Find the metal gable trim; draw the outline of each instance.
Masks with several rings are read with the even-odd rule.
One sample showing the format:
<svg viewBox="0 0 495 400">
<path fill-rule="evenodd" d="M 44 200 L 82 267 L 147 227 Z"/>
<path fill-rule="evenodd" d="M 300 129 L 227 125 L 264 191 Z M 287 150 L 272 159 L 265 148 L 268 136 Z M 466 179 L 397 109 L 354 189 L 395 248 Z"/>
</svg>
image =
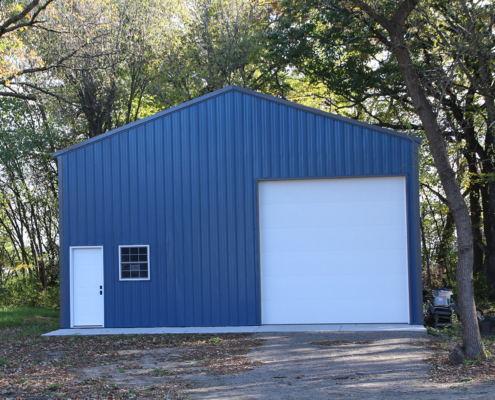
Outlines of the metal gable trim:
<svg viewBox="0 0 495 400">
<path fill-rule="evenodd" d="M 143 119 L 136 121 L 100 135 L 86 140 L 53 153 L 53 157 L 58 157 L 64 154 L 78 149 L 120 133 L 157 119 L 182 110 L 224 94 L 231 91 L 236 91 L 248 95 L 260 98 L 264 100 L 276 103 L 327 118 L 358 126 L 363 128 L 372 130 L 415 142 L 421 143 L 422 139 L 414 136 L 384 128 L 378 126 L 344 117 L 306 106 L 302 105 L 244 88 L 233 85 L 231 85 L 216 91 L 173 107 Z"/>
</svg>

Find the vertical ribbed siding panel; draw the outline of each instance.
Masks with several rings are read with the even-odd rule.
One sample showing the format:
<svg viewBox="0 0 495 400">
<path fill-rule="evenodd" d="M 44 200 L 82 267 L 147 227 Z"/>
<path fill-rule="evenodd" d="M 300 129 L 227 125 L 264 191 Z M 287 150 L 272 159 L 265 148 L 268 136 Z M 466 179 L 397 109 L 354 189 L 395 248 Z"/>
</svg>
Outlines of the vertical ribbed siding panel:
<svg viewBox="0 0 495 400">
<path fill-rule="evenodd" d="M 199 162 L 191 162 L 191 167 L 190 171 L 191 181 L 191 218 L 190 222 L 191 236 L 190 243 L 191 251 L 190 260 L 191 264 L 192 294 L 192 309 L 191 318 L 193 322 L 198 321 L 202 324 L 202 271 L 201 248 L 201 236 L 202 226 L 200 218 L 201 214 L 201 200 L 200 173 Z M 199 160 L 200 149 L 198 132 L 201 119 L 198 107 L 190 109 L 190 115 L 189 119 L 190 123 L 189 131 L 190 139 L 190 154 L 191 160 Z M 187 135 L 186 131 L 183 135 Z"/>
<path fill-rule="evenodd" d="M 360 139 L 363 135 L 363 128 L 352 125 L 351 130 L 352 143 L 350 152 L 348 156 L 352 158 L 354 162 L 353 163 L 354 167 L 353 171 L 353 175 L 363 175 L 363 143 Z"/>
<path fill-rule="evenodd" d="M 325 118 L 319 117 L 317 119 L 317 135 L 316 146 L 318 158 L 317 169 L 317 175 L 322 177 L 324 173 L 329 173 L 329 170 L 327 169 L 328 155 L 326 151 L 328 144 L 328 138 L 325 132 L 325 122 L 326 124 Z"/>
<path fill-rule="evenodd" d="M 118 259 L 118 244 L 126 244 L 122 241 L 123 221 L 123 211 L 125 194 L 122 184 L 123 167 L 128 167 L 122 164 L 123 153 L 122 142 L 126 135 L 113 136 L 109 141 L 111 145 L 110 154 L 110 186 L 112 207 L 106 206 L 106 212 L 112 216 L 111 229 L 105 242 L 104 247 L 105 291 L 105 326 L 118 326 L 117 321 L 123 324 L 125 313 L 122 296 L 120 289 Z"/>
<path fill-rule="evenodd" d="M 136 226 L 139 237 L 134 239 L 134 243 L 148 245 L 150 241 L 149 213 L 157 214 L 152 208 L 149 208 L 149 202 L 154 196 L 154 187 L 148 184 L 148 179 L 153 180 L 153 174 L 148 172 L 146 164 L 152 161 L 152 155 L 148 151 L 147 143 L 153 142 L 152 125 L 145 130 L 144 126 L 141 126 L 136 129 L 136 143 L 137 149 L 136 153 L 137 187 L 136 193 L 138 208 Z M 151 322 L 151 315 L 153 311 L 153 302 L 150 302 L 149 293 L 150 291 L 146 284 L 146 280 L 139 282 L 134 282 L 135 294 L 140 304 L 136 308 L 139 313 L 139 319 L 141 325 L 149 326 Z M 152 291 L 156 280 L 150 283 Z"/>
<path fill-rule="evenodd" d="M 158 163 L 155 157 L 155 151 L 156 146 L 155 139 L 154 124 L 149 124 L 148 130 L 142 129 L 140 133 L 140 139 L 143 143 L 144 152 L 142 162 L 144 165 L 144 182 L 143 195 L 145 194 L 143 201 L 143 206 L 146 207 L 146 224 L 147 230 L 144 236 L 146 239 L 145 244 L 149 244 L 155 241 L 158 236 L 157 225 L 158 208 L 156 203 L 157 193 L 156 176 Z M 164 282 L 163 267 L 158 267 L 153 271 L 158 277 L 151 282 L 151 290 L 147 290 L 146 285 L 147 282 L 141 282 L 141 289 L 148 305 L 146 312 L 146 325 L 153 325 L 154 320 L 159 317 L 159 303 L 153 298 L 153 294 L 159 298 L 159 287 L 158 282 Z M 163 259 L 163 249 L 158 249 L 156 242 L 149 246 L 153 246 L 153 253 L 159 255 L 158 260 Z M 155 265 L 161 265 L 158 261 Z"/>
<path fill-rule="evenodd" d="M 308 158 L 307 167 L 307 176 L 317 176 L 316 167 L 315 169 L 316 163 L 316 154 L 315 141 L 316 135 L 315 120 L 316 116 L 311 114 L 306 114 L 307 118 L 306 125 L 306 130 L 305 134 L 307 145 L 307 160 Z"/>
<path fill-rule="evenodd" d="M 113 170 L 112 166 L 115 161 L 115 152 L 111 150 L 116 138 L 110 140 L 101 142 L 102 148 L 101 161 L 101 165 L 103 201 L 99 206 L 102 212 L 102 219 L 97 221 L 103 221 L 103 225 L 101 230 L 102 236 L 99 244 L 103 246 L 104 259 L 109 268 L 104 268 L 104 282 L 103 293 L 104 299 L 114 299 L 116 295 L 115 285 L 106 283 L 118 281 L 118 272 L 115 271 L 116 260 L 115 251 L 115 234 L 113 212 L 113 208 L 105 207 L 106 204 L 120 204 L 120 197 L 115 197 L 112 188 L 114 188 L 114 179 L 111 174 Z M 104 300 L 105 304 L 105 325 L 109 324 L 114 317 L 111 313 L 116 312 L 108 306 L 114 302 L 112 301 Z"/>
<path fill-rule="evenodd" d="M 235 129 L 234 119 L 235 113 L 233 93 L 229 93 L 226 97 L 226 103 L 224 106 L 226 111 L 225 118 L 225 136 L 226 154 L 225 163 L 226 183 L 225 187 L 226 191 L 227 223 L 227 227 L 226 232 L 230 233 L 226 235 L 227 243 L 226 249 L 227 283 L 228 290 L 227 297 L 227 302 L 228 308 L 226 317 L 231 324 L 238 325 L 238 303 L 236 286 L 238 278 L 237 273 L 237 261 L 238 257 L 237 250 L 237 236 L 238 230 L 241 226 L 237 217 L 238 213 L 236 205 L 237 204 L 236 187 L 236 147 L 237 133 Z"/>
<path fill-rule="evenodd" d="M 258 224 L 257 187 L 256 178 L 261 176 L 260 162 L 261 158 L 260 151 L 261 142 L 259 133 L 260 131 L 261 122 L 257 99 L 251 97 L 241 96 L 244 100 L 246 106 L 244 114 L 244 124 L 249 130 L 245 131 L 247 138 L 246 143 L 250 152 L 245 155 L 250 161 L 246 170 L 245 201 L 246 225 L 245 229 L 246 239 L 246 274 L 245 276 L 247 300 L 245 305 L 247 316 L 246 320 L 248 325 L 260 324 L 260 318 L 259 311 L 260 307 L 259 298 L 260 294 L 259 289 L 259 244 L 258 240 L 259 234 Z"/>
<path fill-rule="evenodd" d="M 88 242 L 86 236 L 87 226 L 86 222 L 87 214 L 83 200 L 85 196 L 85 184 L 84 186 L 85 170 L 84 156 L 86 148 L 76 153 L 75 166 L 74 170 L 76 174 L 77 183 L 81 183 L 76 187 L 75 194 L 75 198 L 72 204 L 74 204 L 73 215 L 76 223 L 73 226 L 73 234 L 72 238 L 75 238 L 76 243 L 80 242 L 84 243 Z"/>
<path fill-rule="evenodd" d="M 167 301 L 162 306 L 166 307 L 167 311 L 166 326 L 172 326 L 177 325 L 176 298 L 176 269 L 175 252 L 176 244 L 180 242 L 180 232 L 175 230 L 174 226 L 176 215 L 176 211 L 174 205 L 174 157 L 172 123 L 171 116 L 163 119 L 163 134 L 164 138 L 163 143 L 164 165 L 164 176 L 165 200 L 164 209 L 166 214 L 165 221 L 166 242 L 167 256 L 165 260 L 165 267 L 167 274 L 165 289 Z M 150 274 L 153 273 L 152 268 L 150 264 Z"/>
<path fill-rule="evenodd" d="M 220 310 L 219 305 L 220 301 L 219 268 L 219 256 L 218 241 L 219 223 L 218 214 L 220 206 L 218 195 L 219 177 L 220 173 L 219 169 L 217 152 L 218 150 L 217 140 L 218 132 L 217 123 L 216 104 L 214 100 L 208 103 L 207 113 L 208 117 L 208 163 L 206 167 L 208 168 L 209 184 L 208 190 L 209 196 L 208 198 L 209 210 L 208 232 L 210 240 L 210 247 L 208 252 L 209 258 L 210 288 L 211 286 L 210 299 L 211 325 L 220 325 Z"/>
<path fill-rule="evenodd" d="M 184 315 L 184 325 L 189 326 L 193 325 L 194 317 L 194 296 L 200 293 L 194 293 L 193 286 L 193 269 L 191 254 L 193 250 L 192 245 L 192 229 L 191 225 L 192 203 L 192 190 L 195 190 L 192 186 L 191 171 L 192 160 L 191 155 L 191 138 L 194 134 L 190 131 L 190 109 L 186 109 L 180 115 L 180 134 L 181 152 L 180 167 L 182 171 L 181 188 L 180 196 L 182 200 L 181 209 L 183 228 L 183 265 Z"/>
<path fill-rule="evenodd" d="M 63 217 L 61 221 L 65 246 L 65 276 L 69 274 L 69 246 L 103 245 L 105 272 L 105 326 L 110 327 L 133 326 L 175 326 L 256 325 L 260 323 L 257 180 L 264 179 L 318 178 L 399 174 L 407 176 L 408 196 L 410 265 L 418 265 L 417 247 L 417 170 L 413 170 L 415 145 L 407 140 L 240 93 L 231 91 L 64 155 L 62 165 Z M 118 245 L 150 244 L 150 281 L 119 281 Z M 69 281 L 64 281 L 66 310 L 63 324 L 69 325 Z M 418 298 L 414 292 L 411 297 L 413 321 L 419 321 Z M 413 267 L 410 276 L 411 284 L 420 287 L 420 276 Z"/>
<path fill-rule="evenodd" d="M 363 174 L 368 175 L 372 174 L 373 169 L 372 164 L 372 146 L 371 142 L 372 132 L 364 128 L 362 131 L 361 143 L 363 150 L 362 149 L 363 155 Z"/>
<path fill-rule="evenodd" d="M 228 257 L 227 257 L 229 237 L 234 232 L 229 232 L 228 227 L 227 178 L 227 169 L 232 167 L 226 163 L 227 157 L 227 124 L 226 117 L 228 113 L 226 112 L 227 105 L 232 94 L 229 93 L 224 96 L 217 97 L 215 102 L 216 106 L 217 123 L 218 133 L 217 137 L 218 159 L 218 201 L 219 211 L 218 216 L 219 224 L 218 241 L 219 259 L 218 264 L 219 274 L 219 291 L 220 299 L 218 306 L 220 310 L 220 321 L 228 321 L 229 303 Z"/>
<path fill-rule="evenodd" d="M 212 316 L 211 287 L 210 259 L 209 261 L 210 249 L 210 233 L 208 229 L 210 225 L 209 219 L 210 215 L 209 198 L 209 190 L 210 186 L 209 175 L 209 171 L 205 166 L 209 164 L 208 149 L 208 142 L 209 138 L 208 131 L 209 123 L 206 103 L 201 103 L 198 107 L 199 116 L 198 132 L 199 154 L 198 158 L 199 178 L 199 215 L 198 226 L 201 236 L 198 251 L 201 262 L 197 269 L 198 276 L 200 277 L 200 290 L 202 294 L 201 300 L 201 318 L 197 321 L 203 325 L 212 325 Z"/>
<path fill-rule="evenodd" d="M 184 232 L 182 206 L 183 200 L 181 196 L 183 181 L 181 159 L 182 159 L 181 148 L 180 113 L 176 113 L 171 116 L 172 122 L 172 128 L 171 132 L 172 138 L 172 156 L 173 164 L 172 168 L 173 174 L 173 182 L 171 186 L 173 190 L 173 226 L 172 230 L 174 238 L 175 244 L 173 248 L 173 267 L 175 274 L 175 279 L 174 283 L 175 295 L 171 300 L 175 306 L 176 318 L 176 323 L 180 326 L 184 326 L 185 315 L 184 302 L 185 304 L 184 293 L 184 265 L 183 261 L 184 249 Z"/>
<path fill-rule="evenodd" d="M 156 215 L 150 214 L 150 219 L 155 217 L 155 234 L 156 242 L 154 251 L 156 255 L 153 258 L 150 266 L 156 266 L 151 271 L 156 281 L 155 285 L 156 289 L 156 293 L 150 292 L 149 294 L 151 301 L 156 303 L 157 322 L 166 323 L 168 314 L 167 309 L 167 288 L 168 276 L 167 271 L 168 267 L 167 262 L 166 214 L 165 209 L 166 202 L 165 197 L 165 174 L 163 120 L 158 118 L 153 124 L 153 137 L 154 151 L 149 150 L 154 156 L 155 164 L 148 167 L 155 170 L 155 199 Z M 162 257 L 156 257 L 159 253 Z"/>
<path fill-rule="evenodd" d="M 247 317 L 248 311 L 246 307 L 247 302 L 246 279 L 246 223 L 247 205 L 250 203 L 245 201 L 245 185 L 236 184 L 235 187 L 237 203 L 237 210 L 246 210 L 246 212 L 237 212 L 238 223 L 235 246 L 237 251 L 237 258 L 234 262 L 233 265 L 236 270 L 235 294 L 237 302 L 237 313 L 234 322 L 241 325 L 241 321 L 247 321 Z M 233 125 L 233 129 L 235 133 L 235 173 L 234 177 L 235 183 L 244 181 L 248 182 L 252 182 L 252 178 L 248 178 L 248 172 L 252 166 L 252 159 L 250 141 L 252 133 L 252 125 L 248 123 L 242 110 L 248 108 L 248 100 L 236 94 Z"/>
</svg>

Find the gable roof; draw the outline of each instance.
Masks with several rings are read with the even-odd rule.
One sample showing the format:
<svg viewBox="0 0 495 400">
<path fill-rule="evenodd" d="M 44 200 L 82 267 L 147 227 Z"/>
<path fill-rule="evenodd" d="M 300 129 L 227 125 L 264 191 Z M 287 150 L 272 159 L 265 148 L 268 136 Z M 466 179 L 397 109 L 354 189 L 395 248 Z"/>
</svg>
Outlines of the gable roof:
<svg viewBox="0 0 495 400">
<path fill-rule="evenodd" d="M 131 123 L 65 148 L 52 154 L 56 157 L 107 138 L 151 121 L 203 102 L 231 91 L 235 91 L 289 107 L 335 120 L 394 136 L 419 143 L 423 142 L 421 138 L 363 122 L 348 118 L 306 106 L 244 88 L 233 85 L 224 88 L 165 110 L 153 115 Z"/>
</svg>

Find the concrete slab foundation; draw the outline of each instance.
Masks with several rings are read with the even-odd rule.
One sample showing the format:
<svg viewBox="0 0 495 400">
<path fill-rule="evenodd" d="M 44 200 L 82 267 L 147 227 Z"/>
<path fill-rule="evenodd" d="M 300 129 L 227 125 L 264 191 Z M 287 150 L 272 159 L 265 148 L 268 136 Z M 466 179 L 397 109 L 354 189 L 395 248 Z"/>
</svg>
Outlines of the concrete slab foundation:
<svg viewBox="0 0 495 400">
<path fill-rule="evenodd" d="M 423 325 L 395 324 L 323 324 L 321 325 L 273 325 L 251 326 L 234 326 L 212 327 L 164 327 L 142 328 L 99 328 L 95 327 L 87 328 L 62 329 L 44 334 L 43 336 L 93 335 L 113 335 L 154 334 L 210 334 L 233 333 L 249 333 L 272 332 L 350 332 L 399 331 L 427 332 Z"/>
</svg>

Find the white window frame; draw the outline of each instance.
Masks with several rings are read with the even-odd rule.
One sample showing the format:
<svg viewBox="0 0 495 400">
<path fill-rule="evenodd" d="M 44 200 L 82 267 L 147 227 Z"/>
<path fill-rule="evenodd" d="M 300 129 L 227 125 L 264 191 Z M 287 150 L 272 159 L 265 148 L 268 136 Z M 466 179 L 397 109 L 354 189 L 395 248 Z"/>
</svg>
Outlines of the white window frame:
<svg viewBox="0 0 495 400">
<path fill-rule="evenodd" d="M 148 245 L 140 244 L 138 245 L 119 245 L 118 257 L 119 265 L 119 281 L 125 282 L 128 281 L 149 281 L 150 279 L 151 266 L 150 261 L 150 246 Z M 146 278 L 122 278 L 122 258 L 121 249 L 124 248 L 132 248 L 134 247 L 147 247 L 147 251 L 148 277 Z"/>
</svg>

